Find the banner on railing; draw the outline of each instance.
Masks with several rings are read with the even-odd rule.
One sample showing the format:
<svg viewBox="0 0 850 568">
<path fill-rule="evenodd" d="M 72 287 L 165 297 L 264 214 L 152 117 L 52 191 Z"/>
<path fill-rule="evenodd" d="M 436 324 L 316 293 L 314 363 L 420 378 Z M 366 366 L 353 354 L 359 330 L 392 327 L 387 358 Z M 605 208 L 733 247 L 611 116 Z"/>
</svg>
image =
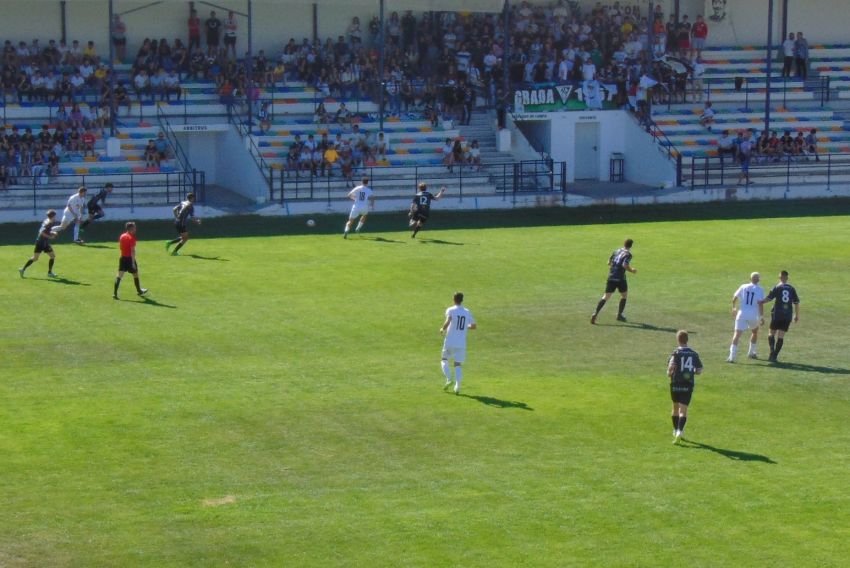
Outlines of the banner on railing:
<svg viewBox="0 0 850 568">
<path fill-rule="evenodd" d="M 227 124 L 180 124 L 170 126 L 174 132 L 218 132 L 227 131 L 230 126 Z"/>
<path fill-rule="evenodd" d="M 593 79 L 592 81 L 576 82 L 557 85 L 535 86 L 516 90 L 514 94 L 514 111 L 518 113 L 537 112 L 551 112 L 605 109 L 616 109 L 614 98 L 618 91 L 617 85 L 612 83 L 601 83 Z"/>
</svg>

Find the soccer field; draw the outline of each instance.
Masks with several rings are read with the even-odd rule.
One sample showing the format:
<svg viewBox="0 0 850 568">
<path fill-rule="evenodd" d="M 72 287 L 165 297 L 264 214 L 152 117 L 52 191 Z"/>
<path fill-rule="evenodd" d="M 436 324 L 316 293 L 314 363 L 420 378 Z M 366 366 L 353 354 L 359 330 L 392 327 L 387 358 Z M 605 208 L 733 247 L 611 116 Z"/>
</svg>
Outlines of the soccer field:
<svg viewBox="0 0 850 568">
<path fill-rule="evenodd" d="M 31 254 L 32 244 L 1 246 L 0 357 L 0 566 L 675 566 L 846 566 L 850 547 L 850 361 L 848 354 L 850 216 L 559 225 L 553 212 L 545 226 L 450 229 L 446 212 L 437 211 L 419 239 L 376 228 L 404 220 L 375 218 L 363 236 L 341 239 L 342 218 L 319 218 L 314 234 L 223 238 L 226 220 L 196 227 L 180 258 L 165 253 L 166 223 L 140 223 L 138 254 L 142 285 L 151 290 L 148 302 L 137 297 L 127 276 L 118 303 L 110 298 L 118 257 L 116 225 L 95 225 L 90 232 L 106 239 L 83 248 L 68 244 L 64 233 L 56 247 L 58 280 L 47 280 L 45 256 L 20 279 L 16 270 Z M 730 296 L 752 271 L 760 271 L 767 291 L 786 268 L 802 299 L 802 320 L 789 331 L 779 365 L 767 365 L 766 328 L 760 343 L 761 361 L 746 360 L 725 364 L 732 327 Z M 705 366 L 691 404 L 684 445 L 672 446 L 666 363 L 679 328 L 688 329 Z M 454 290 L 462 290 L 479 327 L 471 332 L 461 396 L 442 392 L 439 327 Z M 608 256 L 628 236 L 635 240 L 627 323 L 616 323 L 616 295 L 592 327 L 588 319 L 604 287 Z"/>
</svg>

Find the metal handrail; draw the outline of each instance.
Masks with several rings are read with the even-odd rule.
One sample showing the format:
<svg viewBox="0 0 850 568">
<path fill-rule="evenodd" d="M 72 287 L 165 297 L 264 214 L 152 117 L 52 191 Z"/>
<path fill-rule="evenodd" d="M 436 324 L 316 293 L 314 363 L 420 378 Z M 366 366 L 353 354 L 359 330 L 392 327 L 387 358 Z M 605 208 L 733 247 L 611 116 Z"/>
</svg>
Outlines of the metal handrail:
<svg viewBox="0 0 850 568">
<path fill-rule="evenodd" d="M 368 177 L 379 185 L 388 184 L 416 187 L 422 180 L 434 185 L 445 183 L 449 179 L 459 184 L 459 199 L 464 198 L 464 183 L 472 179 L 486 178 L 488 184 L 495 185 L 497 194 L 504 195 L 532 191 L 544 192 L 555 191 L 566 192 L 566 163 L 548 160 L 508 161 L 477 165 L 457 164 L 450 173 L 444 165 L 393 166 L 361 166 L 353 169 L 351 179 L 347 180 L 339 175 L 322 177 L 310 175 L 298 176 L 281 170 L 272 198 L 282 203 L 291 200 L 333 199 L 332 191 L 337 191 L 340 199 L 362 176 Z M 532 176 L 537 176 L 547 181 L 541 185 L 536 178 L 532 184 L 522 184 Z M 339 181 L 345 182 L 340 186 Z"/>
<path fill-rule="evenodd" d="M 815 89 L 821 93 L 820 106 L 824 106 L 826 102 L 830 102 L 830 88 L 831 82 L 829 77 L 816 77 L 804 80 L 802 79 L 778 76 L 770 76 L 770 83 L 771 93 L 779 91 L 782 95 L 782 104 L 786 106 L 788 93 L 795 89 L 799 88 L 796 84 L 791 87 L 787 86 L 789 81 L 802 82 L 803 91 L 807 91 L 806 86 L 807 82 L 819 81 L 819 86 Z M 740 88 L 737 84 L 733 90 L 723 89 L 722 92 L 734 92 L 739 93 L 743 91 L 745 98 L 745 108 L 749 109 L 751 98 L 751 93 L 760 94 L 767 90 L 768 79 L 767 75 L 755 75 L 743 74 L 739 77 L 731 78 L 732 82 L 741 79 Z M 730 78 L 702 78 L 706 102 L 711 102 L 712 86 L 722 82 L 728 84 Z M 750 87 L 750 82 L 764 83 L 757 87 Z M 753 101 L 758 102 L 762 101 L 754 97 Z"/>
<path fill-rule="evenodd" d="M 247 125 L 238 113 L 230 112 L 228 115 L 228 121 L 235 127 L 240 138 L 248 140 L 250 146 L 248 150 L 269 188 L 270 199 L 273 200 L 274 188 L 274 168 L 264 159 L 259 148 L 255 142 L 251 129 L 253 122 L 253 116 Z"/>
<path fill-rule="evenodd" d="M 792 179 L 809 176 L 827 176 L 827 186 L 831 187 L 834 175 L 850 176 L 850 153 L 822 153 L 815 156 L 784 156 L 778 160 L 759 163 L 760 156 L 751 156 L 747 176 L 748 181 L 762 177 L 767 178 L 784 178 L 786 187 L 790 187 Z M 690 189 L 726 186 L 743 174 L 739 160 L 717 156 L 692 156 L 690 160 Z"/>
<path fill-rule="evenodd" d="M 155 200 L 155 204 L 167 205 L 173 202 L 174 198 L 182 198 L 190 189 L 203 196 L 203 191 L 198 192 L 197 187 L 204 184 L 203 172 L 194 171 L 190 172 L 180 170 L 172 172 L 95 173 L 79 174 L 67 174 L 32 176 L 25 182 L 8 186 L 6 192 L 10 195 L 15 192 L 30 192 L 32 197 L 33 213 L 37 215 L 39 202 L 50 198 L 43 195 L 47 190 L 64 188 L 70 191 L 81 186 L 96 186 L 107 181 L 113 183 L 114 189 L 109 199 L 113 201 L 118 197 L 129 196 L 131 212 L 137 205 L 137 186 L 141 185 L 150 188 L 165 188 L 164 200 Z M 68 197 L 64 195 L 54 203 L 50 203 L 51 206 L 57 206 Z M 155 176 L 160 179 L 151 181 L 147 179 Z M 44 179 L 47 183 L 39 183 Z"/>
<path fill-rule="evenodd" d="M 185 173 L 187 183 L 191 185 L 194 189 L 197 182 L 192 172 L 195 172 L 191 165 L 188 156 L 179 141 L 171 125 L 167 114 L 163 111 L 159 105 L 156 105 L 157 119 L 168 142 L 171 146 L 174 153 L 175 157 Z"/>
</svg>

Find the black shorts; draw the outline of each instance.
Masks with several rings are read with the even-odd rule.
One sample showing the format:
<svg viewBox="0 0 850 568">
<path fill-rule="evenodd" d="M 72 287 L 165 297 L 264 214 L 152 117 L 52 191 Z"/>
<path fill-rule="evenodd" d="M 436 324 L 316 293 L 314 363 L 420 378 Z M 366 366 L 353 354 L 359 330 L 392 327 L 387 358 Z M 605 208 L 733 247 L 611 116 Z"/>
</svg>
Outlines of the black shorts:
<svg viewBox="0 0 850 568">
<path fill-rule="evenodd" d="M 417 221 L 423 223 L 427 222 L 429 216 L 429 212 L 414 211 L 411 216 L 412 220 Z"/>
<path fill-rule="evenodd" d="M 206 40 L 207 38 L 207 42 L 208 46 L 214 47 L 218 47 L 219 43 L 219 37 L 216 33 L 215 35 L 208 34 Z"/>
<path fill-rule="evenodd" d="M 670 390 L 671 398 L 672 402 L 686 405 L 689 405 L 692 397 L 693 391 L 692 387 L 677 386 L 671 385 Z"/>
<path fill-rule="evenodd" d="M 608 280 L 606 283 L 605 293 L 613 293 L 615 290 L 621 292 L 619 293 L 624 293 L 628 291 L 628 287 L 627 282 L 625 278 L 621 280 Z"/>
<path fill-rule="evenodd" d="M 231 36 L 225 35 L 224 38 L 224 44 L 225 46 L 234 45 L 236 44 L 236 36 Z"/>
<path fill-rule="evenodd" d="M 89 206 L 88 209 L 88 213 L 93 216 L 99 215 L 103 216 L 103 210 L 101 206 L 97 205 L 93 206 Z"/>
<path fill-rule="evenodd" d="M 122 46 L 126 45 L 126 38 L 113 38 L 113 44 L 116 46 Z"/>
<path fill-rule="evenodd" d="M 182 235 L 183 233 L 187 233 L 188 231 L 188 223 L 185 221 L 179 221 L 179 220 L 175 222 L 175 227 L 177 231 L 177 233 Z"/>
<path fill-rule="evenodd" d="M 34 251 L 36 253 L 53 253 L 52 245 L 48 242 L 44 242 L 40 239 L 40 240 L 36 241 Z"/>
<path fill-rule="evenodd" d="M 791 319 L 782 319 L 772 318 L 769 327 L 770 330 L 775 331 L 780 331 L 787 332 L 791 324 Z"/>
<path fill-rule="evenodd" d="M 132 274 L 137 274 L 137 267 L 134 262 L 132 257 L 121 256 L 119 262 L 118 272 L 128 272 Z"/>
</svg>

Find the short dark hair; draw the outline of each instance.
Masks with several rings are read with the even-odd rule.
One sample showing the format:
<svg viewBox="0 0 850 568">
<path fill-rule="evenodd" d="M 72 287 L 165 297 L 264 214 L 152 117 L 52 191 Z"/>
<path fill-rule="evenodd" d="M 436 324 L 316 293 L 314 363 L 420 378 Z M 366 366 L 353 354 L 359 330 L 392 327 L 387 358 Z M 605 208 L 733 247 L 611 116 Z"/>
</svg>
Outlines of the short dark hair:
<svg viewBox="0 0 850 568">
<path fill-rule="evenodd" d="M 135 228 L 136 226 L 135 222 L 131 221 L 127 221 L 125 225 L 125 229 L 130 230 L 128 229 Z"/>
<path fill-rule="evenodd" d="M 789 275 L 788 271 L 784 270 L 783 269 L 780 273 L 781 278 L 782 277 L 786 277 L 786 279 Z"/>
<path fill-rule="evenodd" d="M 113 183 L 109 182 L 110 183 L 106 183 L 104 187 L 107 188 L 112 188 L 114 187 Z"/>
<path fill-rule="evenodd" d="M 186 199 L 189 200 L 194 201 L 195 197 L 195 194 L 191 192 L 186 195 Z"/>
<path fill-rule="evenodd" d="M 464 294 L 461 292 L 456 292 L 453 296 L 453 301 L 457 304 L 459 304 L 463 302 L 464 298 Z"/>
<path fill-rule="evenodd" d="M 57 215 L 56 211 L 52 209 L 51 209 L 46 212 L 46 215 L 49 219 Z"/>
<path fill-rule="evenodd" d="M 364 176 L 361 181 L 363 185 L 367 185 L 369 182 L 369 178 Z"/>
<path fill-rule="evenodd" d="M 677 339 L 677 341 L 681 344 L 687 344 L 689 339 L 689 336 L 687 331 L 683 330 L 679 330 L 676 335 Z"/>
<path fill-rule="evenodd" d="M 632 247 L 634 240 L 629 238 L 625 240 L 624 245 L 627 249 Z"/>
</svg>

